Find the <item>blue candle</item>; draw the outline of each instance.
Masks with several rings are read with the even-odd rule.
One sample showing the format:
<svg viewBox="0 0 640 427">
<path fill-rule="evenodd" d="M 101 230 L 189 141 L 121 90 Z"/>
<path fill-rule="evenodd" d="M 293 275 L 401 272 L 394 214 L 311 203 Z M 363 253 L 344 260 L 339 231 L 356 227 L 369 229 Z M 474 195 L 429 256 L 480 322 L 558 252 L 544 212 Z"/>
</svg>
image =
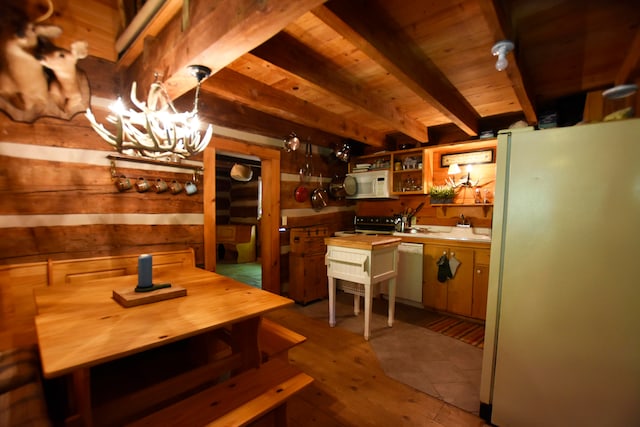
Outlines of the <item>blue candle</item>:
<svg viewBox="0 0 640 427">
<path fill-rule="evenodd" d="M 148 254 L 144 254 L 139 256 L 138 263 L 138 288 L 149 288 L 153 286 L 152 281 L 152 256 Z"/>
</svg>

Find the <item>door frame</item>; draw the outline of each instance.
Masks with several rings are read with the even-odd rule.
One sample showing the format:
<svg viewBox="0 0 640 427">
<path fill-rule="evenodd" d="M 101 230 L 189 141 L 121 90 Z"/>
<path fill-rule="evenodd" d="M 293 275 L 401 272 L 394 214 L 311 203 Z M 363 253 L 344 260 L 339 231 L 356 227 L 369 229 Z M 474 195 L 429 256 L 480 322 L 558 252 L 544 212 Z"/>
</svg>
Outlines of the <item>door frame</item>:
<svg viewBox="0 0 640 427">
<path fill-rule="evenodd" d="M 266 146 L 252 144 L 245 142 L 222 137 L 214 136 L 204 153 L 203 163 L 205 172 L 204 195 L 204 250 L 205 270 L 216 271 L 216 217 L 215 164 L 216 150 L 254 156 L 259 158 L 261 162 L 261 175 L 263 183 L 263 187 L 269 190 L 262 193 L 262 213 L 261 224 L 259 228 L 260 250 L 260 255 L 262 262 L 262 289 L 278 294 L 281 294 L 280 271 L 280 238 L 279 234 L 280 222 L 280 160 L 281 150 Z M 206 171 L 213 171 L 209 175 Z"/>
</svg>

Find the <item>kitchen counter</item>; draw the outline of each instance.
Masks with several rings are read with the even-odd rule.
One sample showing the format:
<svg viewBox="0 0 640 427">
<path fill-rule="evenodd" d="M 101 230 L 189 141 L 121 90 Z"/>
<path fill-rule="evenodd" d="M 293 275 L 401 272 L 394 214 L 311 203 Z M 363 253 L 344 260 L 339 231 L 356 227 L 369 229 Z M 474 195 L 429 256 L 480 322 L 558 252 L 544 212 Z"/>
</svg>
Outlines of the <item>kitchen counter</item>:
<svg viewBox="0 0 640 427">
<path fill-rule="evenodd" d="M 491 230 L 487 228 L 457 227 L 435 226 L 419 226 L 417 227 L 412 227 L 409 232 L 394 232 L 392 236 L 401 237 L 402 241 L 422 243 L 426 240 L 441 240 L 466 242 L 475 243 L 491 243 Z"/>
<path fill-rule="evenodd" d="M 355 234 L 355 235 L 325 238 L 325 244 L 328 246 L 336 246 L 373 251 L 399 245 L 402 240 L 400 237 L 389 235 L 375 235 Z"/>
</svg>

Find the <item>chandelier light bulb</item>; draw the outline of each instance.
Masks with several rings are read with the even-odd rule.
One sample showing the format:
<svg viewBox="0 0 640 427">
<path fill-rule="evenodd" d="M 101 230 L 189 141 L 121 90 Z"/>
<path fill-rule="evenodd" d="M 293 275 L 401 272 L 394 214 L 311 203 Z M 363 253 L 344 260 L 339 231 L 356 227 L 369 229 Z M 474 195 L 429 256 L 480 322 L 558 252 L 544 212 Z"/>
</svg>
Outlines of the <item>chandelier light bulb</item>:
<svg viewBox="0 0 640 427">
<path fill-rule="evenodd" d="M 498 58 L 495 64 L 496 71 L 502 71 L 506 69 L 509 63 L 506 57 L 507 53 L 508 53 L 514 49 L 514 43 L 508 40 L 504 40 L 498 42 L 493 46 L 491 51 L 493 56 L 497 56 Z"/>
</svg>

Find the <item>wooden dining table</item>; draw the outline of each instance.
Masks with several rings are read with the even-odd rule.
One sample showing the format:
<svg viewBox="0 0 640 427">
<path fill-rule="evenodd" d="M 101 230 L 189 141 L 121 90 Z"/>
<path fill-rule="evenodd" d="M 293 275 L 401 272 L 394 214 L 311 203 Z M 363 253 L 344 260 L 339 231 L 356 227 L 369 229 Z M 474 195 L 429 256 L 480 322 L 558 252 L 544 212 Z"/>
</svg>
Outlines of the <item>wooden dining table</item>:
<svg viewBox="0 0 640 427">
<path fill-rule="evenodd" d="M 104 406 L 99 413 L 107 415 L 115 411 L 138 411 L 146 405 L 151 407 L 174 394 L 184 393 L 223 371 L 239 372 L 260 366 L 261 357 L 258 340 L 258 332 L 261 316 L 267 312 L 293 304 L 292 300 L 242 283 L 219 274 L 196 268 L 187 268 L 161 272 L 153 278 L 153 283 L 166 283 L 186 289 L 186 295 L 127 308 L 113 299 L 113 291 L 136 288 L 138 275 L 113 277 L 87 281 L 72 285 L 45 288 L 34 291 L 37 312 L 35 320 L 44 378 L 67 376 L 74 403 L 73 414 L 67 418 L 67 424 L 97 425 L 92 399 L 91 373 L 93 368 L 132 356 L 144 360 L 145 352 L 188 339 L 204 343 L 196 351 L 208 361 L 191 370 L 136 391 L 129 396 L 122 396 Z M 229 354 L 223 359 L 214 357 L 208 338 L 222 331 L 228 336 Z M 136 381 L 135 375 L 129 381 Z"/>
</svg>

